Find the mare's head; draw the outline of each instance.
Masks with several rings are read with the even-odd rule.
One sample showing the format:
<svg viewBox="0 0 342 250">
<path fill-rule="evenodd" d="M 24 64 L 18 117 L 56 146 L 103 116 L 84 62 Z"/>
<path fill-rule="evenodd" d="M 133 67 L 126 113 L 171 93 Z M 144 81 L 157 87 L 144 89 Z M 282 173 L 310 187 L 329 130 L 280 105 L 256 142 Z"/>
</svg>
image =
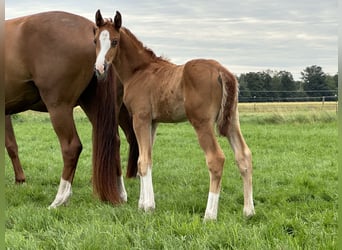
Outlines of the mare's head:
<svg viewBox="0 0 342 250">
<path fill-rule="evenodd" d="M 95 70 L 97 77 L 101 79 L 105 77 L 108 69 L 108 65 L 113 61 L 117 54 L 120 38 L 120 30 L 122 22 L 121 15 L 117 10 L 113 23 L 113 19 L 103 19 L 100 10 L 98 10 L 95 17 L 97 29 L 95 35 L 94 41 L 96 45 L 96 57 Z"/>
</svg>

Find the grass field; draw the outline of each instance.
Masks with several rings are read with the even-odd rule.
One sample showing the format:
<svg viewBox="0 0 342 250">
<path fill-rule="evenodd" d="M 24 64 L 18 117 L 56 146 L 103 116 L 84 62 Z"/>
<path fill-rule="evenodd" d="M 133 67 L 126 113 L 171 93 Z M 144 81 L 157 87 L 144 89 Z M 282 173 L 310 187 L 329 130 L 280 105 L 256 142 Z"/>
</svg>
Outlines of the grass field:
<svg viewBox="0 0 342 250">
<path fill-rule="evenodd" d="M 337 166 L 337 128 L 335 111 L 321 112 L 317 111 L 275 112 L 260 113 L 246 112 L 241 109 L 241 125 L 243 133 L 253 153 L 254 175 L 254 195 L 256 214 L 252 219 L 243 219 L 242 212 L 243 205 L 242 182 L 234 162 L 232 153 L 226 140 L 220 137 L 220 143 L 227 157 L 225 168 L 217 222 L 202 223 L 208 191 L 209 180 L 204 157 L 199 147 L 193 130 L 188 123 L 174 124 L 161 124 L 158 129 L 153 155 L 154 164 L 153 177 L 156 202 L 156 211 L 151 214 L 138 211 L 139 179 L 125 180 L 129 200 L 127 204 L 115 207 L 98 201 L 92 194 L 91 179 L 91 127 L 81 111 L 74 112 L 77 126 L 84 147 L 79 162 L 73 186 L 73 195 L 68 206 L 52 210 L 46 209 L 56 194 L 62 168 L 62 162 L 58 142 L 46 114 L 27 112 L 16 116 L 14 122 L 21 158 L 28 181 L 23 185 L 15 185 L 13 172 L 8 156 L 5 161 L 6 228 L 5 243 L 7 249 L 176 249 L 337 249 L 337 187 L 338 183 Z M 126 161 L 127 144 L 122 136 L 122 162 L 125 167 Z"/>
</svg>

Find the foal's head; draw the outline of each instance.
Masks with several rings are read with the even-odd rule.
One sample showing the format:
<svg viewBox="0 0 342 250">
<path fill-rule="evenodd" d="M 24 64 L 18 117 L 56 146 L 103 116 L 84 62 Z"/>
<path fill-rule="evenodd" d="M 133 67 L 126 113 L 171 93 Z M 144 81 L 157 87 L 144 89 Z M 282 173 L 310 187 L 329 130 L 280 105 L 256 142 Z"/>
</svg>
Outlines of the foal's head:
<svg viewBox="0 0 342 250">
<path fill-rule="evenodd" d="M 117 53 L 120 39 L 120 33 L 119 31 L 122 23 L 121 14 L 117 10 L 113 23 L 112 19 L 103 19 L 103 18 L 99 9 L 96 13 L 96 24 L 97 28 L 94 41 L 96 45 L 96 56 L 95 71 L 98 78 L 102 78 L 105 77 L 108 68 L 108 64 L 110 64 L 114 59 Z"/>
</svg>

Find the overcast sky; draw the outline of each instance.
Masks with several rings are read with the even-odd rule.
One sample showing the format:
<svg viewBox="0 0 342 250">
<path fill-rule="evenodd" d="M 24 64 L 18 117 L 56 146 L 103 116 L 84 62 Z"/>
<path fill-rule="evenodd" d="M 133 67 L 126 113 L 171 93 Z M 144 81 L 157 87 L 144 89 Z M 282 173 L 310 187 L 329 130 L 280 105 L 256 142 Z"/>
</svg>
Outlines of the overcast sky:
<svg viewBox="0 0 342 250">
<path fill-rule="evenodd" d="M 80 1 L 72 0 L 34 0 L 30 1 L 16 0 L 7 0 L 5 4 L 5 19 L 51 10 L 61 10 L 81 15 L 94 21 L 95 11 L 100 8 L 104 17 L 113 17 L 117 9 L 121 12 L 124 26 L 130 29 L 143 43 L 157 54 L 168 58 L 176 64 L 182 64 L 193 58 L 211 58 L 217 60 L 237 75 L 243 73 L 267 70 L 285 70 L 291 72 L 295 79 L 300 79 L 300 74 L 307 66 L 320 65 L 325 73 L 336 74 L 338 66 L 338 35 L 337 0 L 287 0 L 283 1 L 271 0 L 165 0 L 161 1 L 149 0 L 140 1 L 136 0 L 84 0 Z"/>
</svg>

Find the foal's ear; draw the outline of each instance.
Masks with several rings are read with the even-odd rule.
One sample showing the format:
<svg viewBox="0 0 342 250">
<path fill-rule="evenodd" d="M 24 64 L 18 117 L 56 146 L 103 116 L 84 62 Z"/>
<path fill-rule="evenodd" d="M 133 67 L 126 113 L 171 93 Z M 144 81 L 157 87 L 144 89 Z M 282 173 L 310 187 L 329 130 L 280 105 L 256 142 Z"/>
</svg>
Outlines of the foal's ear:
<svg viewBox="0 0 342 250">
<path fill-rule="evenodd" d="M 98 27 L 102 26 L 104 24 L 104 20 L 99 9 L 98 9 L 95 16 L 96 24 Z"/>
<path fill-rule="evenodd" d="M 119 30 L 121 27 L 122 23 L 122 19 L 121 15 L 119 11 L 116 11 L 116 14 L 114 18 L 114 26 L 117 31 L 119 31 Z"/>
</svg>

